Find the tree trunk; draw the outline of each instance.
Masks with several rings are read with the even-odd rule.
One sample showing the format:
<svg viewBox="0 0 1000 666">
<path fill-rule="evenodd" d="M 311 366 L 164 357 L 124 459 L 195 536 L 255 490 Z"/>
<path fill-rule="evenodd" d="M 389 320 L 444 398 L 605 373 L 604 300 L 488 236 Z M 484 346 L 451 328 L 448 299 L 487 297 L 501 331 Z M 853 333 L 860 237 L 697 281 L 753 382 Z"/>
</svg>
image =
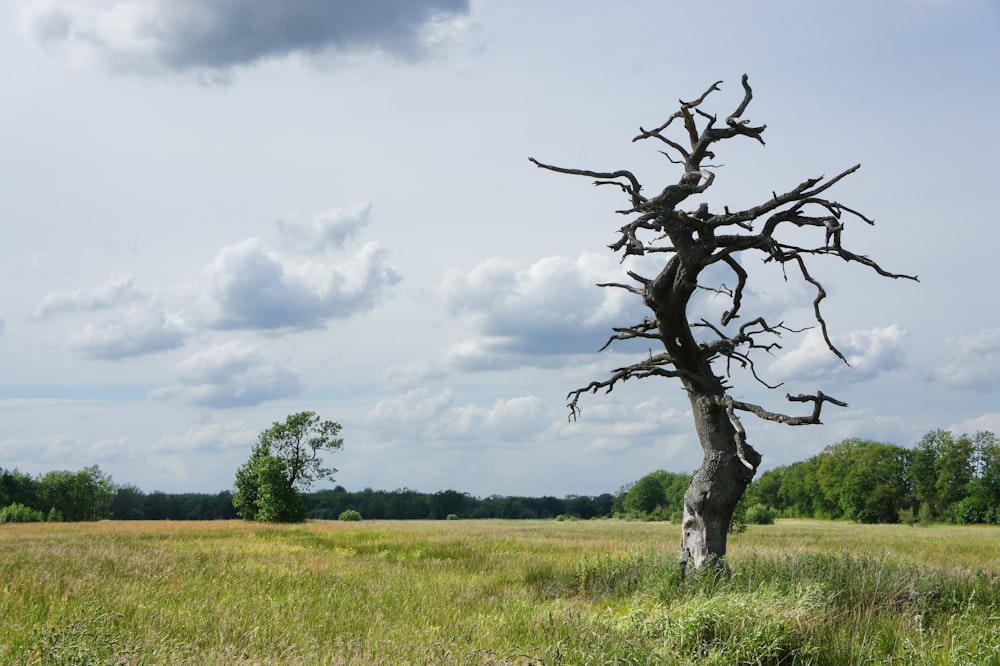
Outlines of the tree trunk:
<svg viewBox="0 0 1000 666">
<path fill-rule="evenodd" d="M 744 452 L 736 445 L 743 433 L 738 433 L 722 401 L 716 396 L 697 392 L 688 387 L 697 432 L 704 454 L 702 466 L 695 474 L 685 494 L 680 551 L 680 562 L 683 572 L 690 564 L 695 570 L 706 566 L 723 568 L 727 544 L 727 538 L 733 513 L 747 486 L 752 479 L 759 460 L 758 454 L 747 446 Z M 752 455 L 748 463 L 740 456 L 744 453 Z"/>
</svg>

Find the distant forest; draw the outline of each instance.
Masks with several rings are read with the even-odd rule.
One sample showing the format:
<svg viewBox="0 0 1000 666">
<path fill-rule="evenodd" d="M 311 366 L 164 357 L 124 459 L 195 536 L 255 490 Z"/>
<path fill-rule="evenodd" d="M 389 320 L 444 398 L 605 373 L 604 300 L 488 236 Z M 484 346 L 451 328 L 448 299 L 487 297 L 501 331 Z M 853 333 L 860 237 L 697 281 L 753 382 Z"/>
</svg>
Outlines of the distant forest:
<svg viewBox="0 0 1000 666">
<path fill-rule="evenodd" d="M 913 448 L 853 438 L 831 446 L 808 460 L 765 471 L 748 488 L 736 519 L 764 523 L 775 516 L 854 520 L 869 523 L 923 522 L 1000 523 L 1000 443 L 992 432 L 982 432 L 970 437 L 939 430 L 929 433 Z M 616 517 L 645 520 L 679 520 L 690 474 L 657 470 L 614 492 L 594 496 L 572 495 L 561 498 L 502 496 L 476 497 L 452 489 L 428 494 L 409 489 L 348 491 L 343 487 L 303 494 L 307 515 L 311 519 L 336 519 L 346 511 L 357 511 L 364 519 L 540 519 L 567 518 L 584 519 Z M 117 485 L 95 465 L 76 472 L 56 471 L 34 477 L 15 470 L 0 468 L 0 522 L 35 520 L 210 520 L 238 518 L 229 490 L 214 494 L 145 492 L 132 485 Z"/>
</svg>

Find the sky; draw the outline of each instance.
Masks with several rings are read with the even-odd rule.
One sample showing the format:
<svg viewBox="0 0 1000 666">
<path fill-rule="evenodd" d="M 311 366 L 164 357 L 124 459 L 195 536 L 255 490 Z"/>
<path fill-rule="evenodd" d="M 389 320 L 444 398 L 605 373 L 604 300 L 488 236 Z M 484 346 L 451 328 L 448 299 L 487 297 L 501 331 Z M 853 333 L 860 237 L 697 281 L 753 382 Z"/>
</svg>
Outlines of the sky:
<svg viewBox="0 0 1000 666">
<path fill-rule="evenodd" d="M 992 272 L 1000 239 L 994 201 L 1000 137 L 990 125 L 1000 101 L 1000 6 L 993 0 L 602 2 L 587 0 L 294 0 L 11 0 L 0 6 L 0 466 L 32 474 L 97 465 L 117 483 L 170 493 L 228 490 L 261 431 L 295 411 L 312 411 L 343 426 L 344 449 L 327 460 L 346 489 L 458 490 L 476 495 L 594 495 L 612 491 L 656 469 L 690 473 L 702 460 L 686 397 L 676 380 L 648 379 L 582 398 L 579 420 L 569 420 L 565 395 L 651 352 L 647 344 L 601 349 L 614 327 L 641 320 L 643 303 L 623 290 L 596 287 L 638 268 L 610 252 L 627 202 L 620 191 L 534 167 L 528 159 L 598 172 L 630 168 L 651 192 L 677 181 L 680 172 L 649 142 L 631 142 L 640 127 L 658 126 L 686 100 L 723 81 L 704 106 L 727 116 L 742 100 L 740 77 L 746 72 L 755 95 L 744 117 L 767 126 L 764 145 L 748 140 L 724 142 L 714 159 L 715 184 L 700 198 L 714 207 L 748 208 L 809 178 L 863 166 L 827 194 L 877 221 L 874 226 L 848 220 L 844 245 L 920 282 L 883 279 L 861 266 L 817 260 L 810 271 L 825 285 L 824 317 L 849 367 L 826 350 L 815 328 L 781 337 L 782 348 L 757 368 L 777 391 L 734 371 L 733 395 L 776 411 L 802 413 L 784 394 L 824 392 L 850 404 L 824 409 L 823 426 L 787 427 L 743 416 L 749 440 L 764 456 L 762 470 L 799 461 L 851 436 L 911 446 L 933 429 L 1000 432 L 1000 322 Z M 744 307 L 799 329 L 813 325 L 809 285 L 747 256 L 750 279 Z"/>
</svg>

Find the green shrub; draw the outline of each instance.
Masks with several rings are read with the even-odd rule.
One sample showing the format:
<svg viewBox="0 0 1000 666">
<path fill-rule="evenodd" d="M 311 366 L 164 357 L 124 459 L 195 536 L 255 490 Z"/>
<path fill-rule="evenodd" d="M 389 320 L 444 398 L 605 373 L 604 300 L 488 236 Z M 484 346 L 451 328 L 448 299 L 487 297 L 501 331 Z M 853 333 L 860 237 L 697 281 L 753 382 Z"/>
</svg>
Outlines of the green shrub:
<svg viewBox="0 0 1000 666">
<path fill-rule="evenodd" d="M 959 524 L 981 524 L 990 522 L 990 516 L 992 508 L 987 500 L 981 497 L 967 496 L 952 506 L 953 521 Z"/>
<path fill-rule="evenodd" d="M 446 520 L 458 520 L 459 518 L 458 514 L 451 513 L 446 516 Z"/>
<path fill-rule="evenodd" d="M 61 511 L 60 511 L 53 506 L 50 510 L 46 519 L 47 522 L 64 522 L 64 517 Z"/>
<path fill-rule="evenodd" d="M 777 510 L 759 503 L 748 507 L 743 518 L 747 524 L 762 525 L 769 525 L 774 524 L 777 514 Z"/>
<path fill-rule="evenodd" d="M 349 509 L 342 512 L 339 516 L 339 520 L 344 521 L 362 521 L 362 515 L 357 510 Z"/>
<path fill-rule="evenodd" d="M 42 512 L 19 503 L 14 503 L 4 508 L 0 509 L 0 523 L 44 522 L 45 516 Z"/>
</svg>

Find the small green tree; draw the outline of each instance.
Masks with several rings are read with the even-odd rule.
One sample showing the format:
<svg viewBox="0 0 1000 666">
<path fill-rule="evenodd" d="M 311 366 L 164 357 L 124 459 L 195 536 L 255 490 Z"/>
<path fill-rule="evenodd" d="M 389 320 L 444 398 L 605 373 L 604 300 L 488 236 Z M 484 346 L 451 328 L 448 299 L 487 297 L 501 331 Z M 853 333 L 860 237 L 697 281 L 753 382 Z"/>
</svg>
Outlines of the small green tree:
<svg viewBox="0 0 1000 666">
<path fill-rule="evenodd" d="M 314 412 L 300 412 L 291 415 L 282 423 L 275 422 L 272 427 L 262 432 L 249 460 L 237 470 L 233 504 L 242 519 L 266 522 L 298 522 L 305 519 L 305 509 L 301 492 L 308 489 L 317 479 L 331 478 L 337 469 L 322 467 L 322 452 L 337 452 L 343 445 L 343 440 L 337 437 L 342 427 L 334 421 L 322 421 Z"/>
<path fill-rule="evenodd" d="M 255 468 L 258 485 L 258 509 L 257 520 L 262 522 L 277 523 L 300 522 L 305 519 L 305 508 L 301 494 L 289 480 L 289 471 L 287 462 L 276 456 L 270 455 L 259 459 Z"/>
<path fill-rule="evenodd" d="M 258 499 L 259 495 L 259 480 L 258 467 L 263 457 L 270 455 L 270 451 L 259 443 L 254 446 L 249 460 L 236 471 L 235 490 L 232 501 L 238 515 L 243 519 L 249 521 L 257 520 L 257 515 L 259 511 Z"/>
</svg>

